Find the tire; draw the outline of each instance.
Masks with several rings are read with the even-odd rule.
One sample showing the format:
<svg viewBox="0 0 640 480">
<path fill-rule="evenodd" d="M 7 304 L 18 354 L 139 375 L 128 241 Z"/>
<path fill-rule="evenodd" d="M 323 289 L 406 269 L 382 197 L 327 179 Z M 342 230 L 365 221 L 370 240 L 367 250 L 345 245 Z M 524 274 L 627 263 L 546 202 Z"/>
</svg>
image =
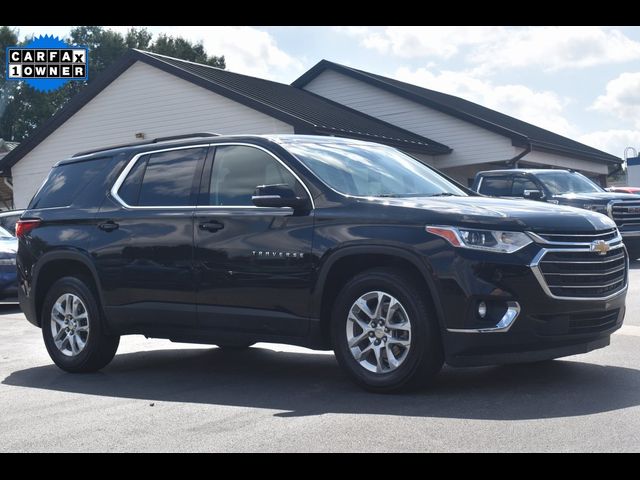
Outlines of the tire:
<svg viewBox="0 0 640 480">
<path fill-rule="evenodd" d="M 399 271 L 388 268 L 376 268 L 358 274 L 343 287 L 333 306 L 331 320 L 331 334 L 335 355 L 340 365 L 358 385 L 370 391 L 381 393 L 411 390 L 425 386 L 442 368 L 444 358 L 437 320 L 423 293 L 415 287 L 413 282 Z M 353 305 L 357 300 L 364 299 L 370 314 L 382 297 L 383 311 L 388 311 L 392 301 L 391 296 L 401 304 L 395 306 L 393 315 L 387 325 L 366 332 L 361 326 L 363 317 L 367 321 L 370 317 L 365 311 Z M 364 338 L 354 348 L 357 354 L 370 349 L 358 362 L 348 345 L 349 338 L 355 339 Z M 399 328 L 408 323 L 401 321 L 408 316 L 411 333 L 406 333 Z M 398 354 L 392 353 L 396 366 L 391 365 L 386 344 Z M 409 339 L 408 349 L 396 342 Z M 374 349 L 376 340 L 382 346 L 377 355 Z M 349 320 L 350 312 L 361 320 L 357 322 Z M 384 328 L 388 328 L 390 333 L 385 333 Z M 377 292 L 382 292 L 381 298 Z"/>
<path fill-rule="evenodd" d="M 217 347 L 221 349 L 228 350 L 244 350 L 249 348 L 255 344 L 255 342 L 241 342 L 237 343 L 233 343 L 217 344 Z"/>
<path fill-rule="evenodd" d="M 41 314 L 41 324 L 44 341 L 48 352 L 54 363 L 63 370 L 72 373 L 81 373 L 94 372 L 104 368 L 113 358 L 118 348 L 120 336 L 115 335 L 107 335 L 104 330 L 104 318 L 98 304 L 96 294 L 88 286 L 87 280 L 75 277 L 63 277 L 54 283 L 47 293 L 44 302 Z M 70 329 L 69 333 L 61 331 L 65 325 Z M 72 311 L 66 309 L 69 304 Z M 54 336 L 58 337 L 58 345 Z M 55 306 L 56 314 L 52 313 Z"/>
</svg>

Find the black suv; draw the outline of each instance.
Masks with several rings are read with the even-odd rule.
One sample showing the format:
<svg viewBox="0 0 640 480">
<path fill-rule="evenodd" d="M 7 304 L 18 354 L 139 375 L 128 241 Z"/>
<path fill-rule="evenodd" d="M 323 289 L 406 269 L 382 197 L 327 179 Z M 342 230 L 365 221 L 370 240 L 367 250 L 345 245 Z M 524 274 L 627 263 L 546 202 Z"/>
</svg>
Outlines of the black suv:
<svg viewBox="0 0 640 480">
<path fill-rule="evenodd" d="M 513 201 L 477 196 L 404 153 L 387 146 L 334 137 L 284 136 L 198 136 L 82 153 L 56 165 L 17 226 L 20 303 L 30 323 L 41 327 L 48 352 L 58 366 L 69 372 L 95 371 L 107 365 L 116 352 L 120 335 L 133 334 L 244 349 L 257 341 L 287 343 L 334 351 L 340 363 L 357 383 L 374 391 L 390 391 L 418 385 L 439 371 L 444 361 L 456 367 L 542 360 L 585 352 L 608 345 L 611 333 L 620 327 L 624 316 L 628 266 L 626 253 L 614 221 L 599 213 L 535 202 Z"/>
<path fill-rule="evenodd" d="M 616 222 L 631 259 L 640 258 L 640 195 L 610 192 L 605 190 L 582 174 L 571 170 L 551 169 L 512 169 L 506 170 L 483 171 L 476 174 L 473 190 L 484 195 L 545 201 L 549 203 L 572 206 L 606 214 Z"/>
</svg>

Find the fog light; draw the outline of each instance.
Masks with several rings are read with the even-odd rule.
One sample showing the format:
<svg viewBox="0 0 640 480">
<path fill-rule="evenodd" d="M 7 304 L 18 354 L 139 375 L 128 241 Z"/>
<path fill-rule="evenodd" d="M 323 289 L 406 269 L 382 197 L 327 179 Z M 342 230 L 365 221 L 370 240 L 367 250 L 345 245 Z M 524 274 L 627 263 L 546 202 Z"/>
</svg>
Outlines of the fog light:
<svg viewBox="0 0 640 480">
<path fill-rule="evenodd" d="M 484 319 L 487 313 L 487 306 L 485 302 L 483 301 L 481 301 L 478 305 L 478 314 L 481 319 Z"/>
</svg>

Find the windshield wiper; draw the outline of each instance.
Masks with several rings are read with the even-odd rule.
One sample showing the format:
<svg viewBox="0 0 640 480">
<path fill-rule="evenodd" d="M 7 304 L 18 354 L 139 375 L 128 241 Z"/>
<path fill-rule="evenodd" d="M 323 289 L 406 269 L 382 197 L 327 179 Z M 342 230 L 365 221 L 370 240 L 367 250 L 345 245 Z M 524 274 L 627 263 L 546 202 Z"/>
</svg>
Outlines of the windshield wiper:
<svg viewBox="0 0 640 480">
<path fill-rule="evenodd" d="M 442 192 L 440 193 L 429 195 L 431 197 L 436 197 L 453 196 L 460 196 L 460 195 L 449 192 Z"/>
</svg>

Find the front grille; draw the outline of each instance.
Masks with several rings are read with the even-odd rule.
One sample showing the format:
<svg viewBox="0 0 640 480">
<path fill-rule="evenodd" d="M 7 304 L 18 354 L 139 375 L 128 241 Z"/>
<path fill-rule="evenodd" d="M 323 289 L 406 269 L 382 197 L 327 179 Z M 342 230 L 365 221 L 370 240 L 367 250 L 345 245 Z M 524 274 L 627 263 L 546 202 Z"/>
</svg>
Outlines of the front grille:
<svg viewBox="0 0 640 480">
<path fill-rule="evenodd" d="M 580 234 L 574 233 L 542 233 L 536 232 L 536 235 L 548 243 L 590 243 L 597 240 L 611 241 L 619 237 L 619 234 L 616 228 L 609 229 L 597 232 Z"/>
<path fill-rule="evenodd" d="M 602 298 L 610 296 L 625 288 L 627 280 L 627 261 L 624 249 L 620 246 L 614 246 L 610 251 L 604 254 L 592 252 L 587 248 L 576 251 L 578 249 L 560 249 L 544 250 L 537 264 L 532 266 L 541 283 L 550 295 L 555 297 L 576 298 Z"/>
<path fill-rule="evenodd" d="M 640 225 L 640 201 L 620 201 L 612 203 L 610 209 L 612 218 L 618 226 L 629 225 Z"/>
<path fill-rule="evenodd" d="M 593 333 L 606 330 L 613 327 L 616 323 L 618 318 L 619 311 L 617 309 L 610 312 L 597 312 L 588 314 L 572 315 L 569 320 L 569 334 Z"/>
</svg>

